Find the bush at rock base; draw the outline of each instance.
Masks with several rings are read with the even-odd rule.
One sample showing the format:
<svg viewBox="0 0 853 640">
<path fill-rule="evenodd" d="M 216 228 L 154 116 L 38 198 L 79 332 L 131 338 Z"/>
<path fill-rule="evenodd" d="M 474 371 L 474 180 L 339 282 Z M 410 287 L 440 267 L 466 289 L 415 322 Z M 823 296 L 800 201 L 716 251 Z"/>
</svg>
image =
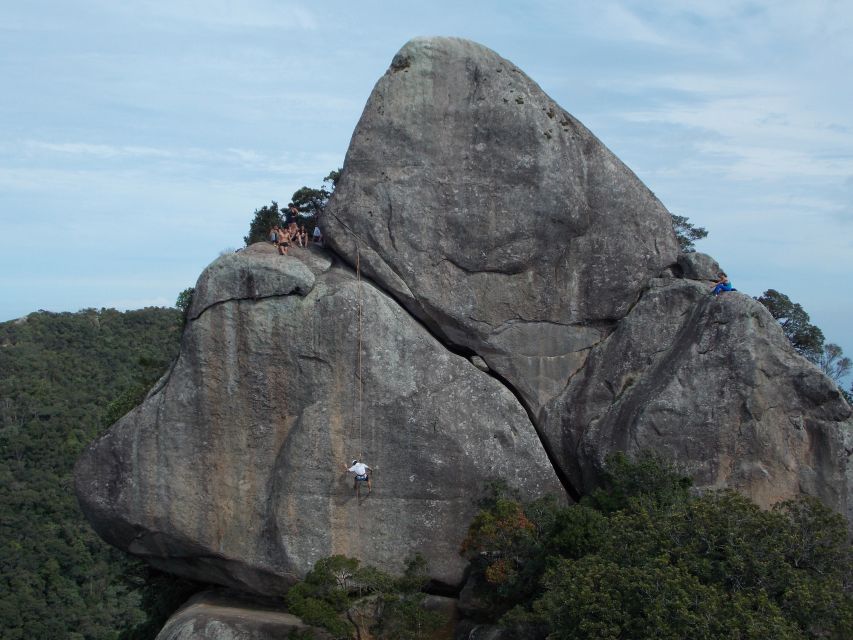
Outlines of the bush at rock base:
<svg viewBox="0 0 853 640">
<path fill-rule="evenodd" d="M 403 576 L 395 577 L 370 566 L 362 567 L 357 559 L 336 555 L 318 561 L 303 581 L 291 588 L 286 597 L 287 609 L 308 624 L 324 628 L 337 638 L 348 638 L 357 635 L 354 619 L 367 620 L 371 636 L 379 639 L 412 640 L 432 637 L 431 633 L 446 622 L 443 615 L 426 609 L 423 605 L 425 595 L 421 591 L 428 581 L 425 560 L 417 553 L 408 563 Z"/>
<path fill-rule="evenodd" d="M 472 524 L 462 551 L 470 557 L 480 596 L 492 607 L 487 615 L 507 625 L 539 626 L 549 631 L 549 638 L 825 638 L 850 638 L 853 631 L 853 562 L 843 519 L 812 498 L 783 502 L 767 512 L 733 491 L 710 492 L 700 496 L 691 494 L 689 481 L 660 460 L 647 455 L 632 463 L 621 454 L 607 460 L 605 486 L 577 505 L 564 508 L 543 500 L 524 506 L 507 495 L 496 494 Z"/>
</svg>

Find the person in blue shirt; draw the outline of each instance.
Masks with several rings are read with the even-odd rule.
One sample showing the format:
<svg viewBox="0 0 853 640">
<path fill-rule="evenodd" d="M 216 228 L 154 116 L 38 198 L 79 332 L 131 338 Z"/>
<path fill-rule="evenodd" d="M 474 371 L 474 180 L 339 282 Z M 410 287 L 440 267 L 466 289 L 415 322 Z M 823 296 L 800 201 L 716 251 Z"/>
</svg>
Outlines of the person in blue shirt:
<svg viewBox="0 0 853 640">
<path fill-rule="evenodd" d="M 735 291 L 725 272 L 721 272 L 719 278 L 714 284 L 712 294 L 716 296 L 725 291 Z"/>
</svg>

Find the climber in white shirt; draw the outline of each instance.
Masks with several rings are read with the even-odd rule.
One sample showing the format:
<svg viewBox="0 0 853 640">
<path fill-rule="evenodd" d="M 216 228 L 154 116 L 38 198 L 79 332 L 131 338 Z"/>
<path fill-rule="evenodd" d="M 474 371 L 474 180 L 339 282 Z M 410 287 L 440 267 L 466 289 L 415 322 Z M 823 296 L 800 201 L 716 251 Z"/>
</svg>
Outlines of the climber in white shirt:
<svg viewBox="0 0 853 640">
<path fill-rule="evenodd" d="M 360 497 L 360 483 L 365 482 L 367 483 L 368 495 L 370 495 L 371 489 L 370 472 L 372 472 L 372 468 L 356 459 L 353 459 L 350 466 L 347 471 L 354 474 L 354 487 L 357 497 Z"/>
</svg>

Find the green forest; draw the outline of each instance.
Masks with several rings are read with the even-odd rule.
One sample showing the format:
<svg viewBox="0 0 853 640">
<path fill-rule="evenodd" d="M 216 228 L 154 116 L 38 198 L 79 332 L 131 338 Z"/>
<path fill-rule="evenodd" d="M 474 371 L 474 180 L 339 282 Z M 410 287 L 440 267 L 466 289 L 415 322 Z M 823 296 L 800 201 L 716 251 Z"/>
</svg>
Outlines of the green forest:
<svg viewBox="0 0 853 640">
<path fill-rule="evenodd" d="M 110 639 L 134 640 L 154 637 L 163 619 L 195 586 L 159 575 L 101 541 L 86 522 L 74 497 L 72 473 L 75 460 L 84 446 L 133 406 L 168 367 L 178 351 L 182 327 L 181 314 L 177 309 L 150 308 L 127 312 L 89 309 L 74 313 L 35 312 L 21 319 L 0 324 L 0 573 L 0 636 L 5 640 L 29 638 Z"/>
<path fill-rule="evenodd" d="M 470 561 L 481 618 L 557 640 L 755 639 L 798 640 L 825 638 L 844 640 L 853 637 L 853 560 L 844 519 L 811 497 L 779 503 L 772 510 L 762 510 L 747 498 L 731 490 L 700 492 L 670 463 L 647 452 L 633 461 L 618 453 L 607 460 L 602 486 L 575 505 L 561 506 L 548 497 L 526 505 L 503 486 L 485 498 L 462 547 Z"/>
</svg>

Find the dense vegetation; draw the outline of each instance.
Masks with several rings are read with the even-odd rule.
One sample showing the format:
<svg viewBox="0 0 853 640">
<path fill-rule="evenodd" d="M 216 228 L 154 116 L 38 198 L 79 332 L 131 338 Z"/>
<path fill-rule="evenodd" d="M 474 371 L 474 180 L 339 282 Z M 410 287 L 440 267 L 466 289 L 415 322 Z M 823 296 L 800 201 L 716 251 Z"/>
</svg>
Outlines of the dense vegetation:
<svg viewBox="0 0 853 640">
<path fill-rule="evenodd" d="M 37 312 L 19 320 L 0 324 L 0 637 L 9 640 L 21 638 L 127 639 L 153 638 L 173 603 L 182 600 L 192 585 L 160 576 L 100 541 L 83 518 L 73 493 L 72 472 L 74 461 L 83 447 L 135 404 L 177 354 L 181 330 L 180 313 L 174 309 L 150 308 L 124 313 L 109 309 L 64 313 Z"/>
<path fill-rule="evenodd" d="M 526 626 L 558 639 L 748 638 L 800 639 L 853 637 L 853 562 L 843 519 L 812 499 L 785 502 L 766 512 L 735 492 L 726 491 L 695 495 L 690 491 L 690 481 L 648 455 L 634 464 L 621 455 L 609 459 L 605 486 L 577 505 L 562 508 L 548 499 L 525 505 L 503 491 L 494 492 L 471 526 L 463 550 L 472 560 L 485 619 L 501 618 L 503 624 Z"/>
<path fill-rule="evenodd" d="M 335 638 L 361 637 L 366 632 L 378 640 L 415 640 L 433 638 L 437 630 L 448 623 L 448 618 L 424 606 L 425 596 L 421 589 L 429 582 L 426 563 L 420 555 L 415 555 L 407 564 L 404 574 L 400 577 L 395 577 L 370 566 L 361 567 L 357 559 L 341 556 L 333 556 L 319 561 L 303 581 L 291 588 L 286 597 L 287 609 L 308 624 L 324 628 Z M 356 630 L 357 623 L 362 629 Z"/>
</svg>

